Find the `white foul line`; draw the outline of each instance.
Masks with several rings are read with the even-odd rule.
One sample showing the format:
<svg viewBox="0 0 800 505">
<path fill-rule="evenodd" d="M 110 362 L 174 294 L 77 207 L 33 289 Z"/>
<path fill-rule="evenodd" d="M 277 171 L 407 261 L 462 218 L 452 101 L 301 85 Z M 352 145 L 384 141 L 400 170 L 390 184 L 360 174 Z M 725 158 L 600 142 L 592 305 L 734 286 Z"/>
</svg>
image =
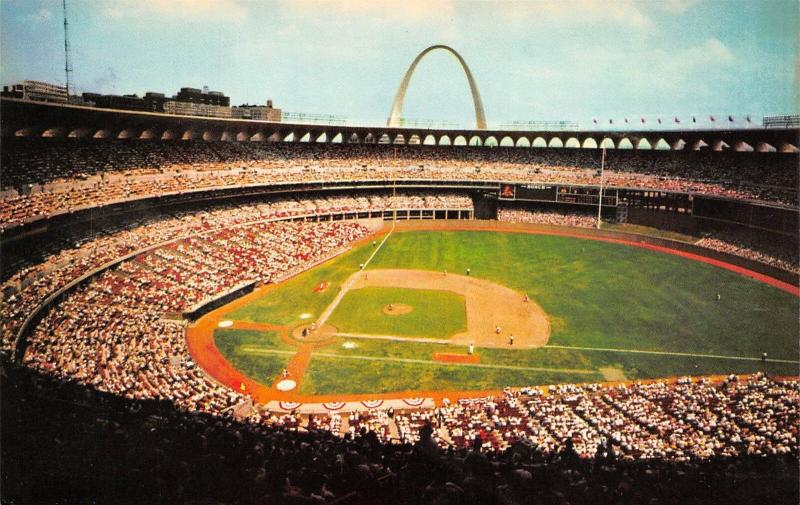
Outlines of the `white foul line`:
<svg viewBox="0 0 800 505">
<path fill-rule="evenodd" d="M 547 344 L 542 348 L 548 348 L 570 350 L 593 351 L 609 352 L 646 354 L 687 357 L 736 360 L 751 361 L 763 361 L 777 363 L 800 364 L 800 361 L 790 360 L 755 357 L 705 354 L 684 353 L 678 352 L 623 349 L 607 348 L 585 347 L 573 346 L 551 345 Z"/>
<path fill-rule="evenodd" d="M 454 366 L 478 368 L 491 369 L 499 369 L 525 371 L 570 373 L 581 374 L 588 374 L 601 373 L 595 370 L 581 369 L 557 368 L 531 367 L 510 365 L 500 365 L 476 363 L 458 363 L 408 358 L 399 358 L 372 356 L 340 354 L 318 352 L 314 351 L 312 355 L 312 359 L 316 357 L 370 361 L 394 362 L 399 363 L 432 365 L 443 366 Z M 249 354 L 281 354 L 292 353 L 287 351 L 268 349 L 245 345 L 241 347 L 242 351 Z"/>
<path fill-rule="evenodd" d="M 356 274 L 357 275 L 351 275 L 350 277 L 341 288 L 339 292 L 329 306 L 322 313 L 316 323 L 317 327 L 322 327 L 326 322 L 356 279 L 361 270 L 365 269 L 381 248 L 394 230 L 394 221 L 393 226 L 383 239 Z"/>
</svg>

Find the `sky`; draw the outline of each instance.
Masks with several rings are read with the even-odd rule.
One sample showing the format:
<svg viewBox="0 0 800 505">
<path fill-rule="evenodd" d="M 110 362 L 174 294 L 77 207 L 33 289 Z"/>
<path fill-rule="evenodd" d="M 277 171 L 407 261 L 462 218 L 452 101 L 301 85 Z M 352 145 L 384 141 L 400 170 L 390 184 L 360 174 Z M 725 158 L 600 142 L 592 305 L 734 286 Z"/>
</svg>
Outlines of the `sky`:
<svg viewBox="0 0 800 505">
<path fill-rule="evenodd" d="M 463 56 L 475 77 L 491 127 L 515 121 L 563 120 L 585 122 L 657 117 L 727 115 L 789 114 L 798 112 L 798 34 L 800 3 L 796 0 L 554 0 L 484 1 L 440 0 L 67 0 L 75 86 L 76 90 L 119 94 L 158 91 L 170 96 L 185 86 L 218 90 L 231 97 L 231 104 L 263 103 L 269 98 L 286 112 L 338 115 L 352 124 L 385 122 L 400 80 L 417 54 L 432 44 L 448 44 Z M 5 85 L 27 79 L 64 83 L 62 0 L 0 0 L 0 81 Z M 433 51 L 420 62 L 409 86 L 403 117 L 415 120 L 467 125 L 475 119 L 467 81 L 456 59 L 444 51 Z"/>
</svg>

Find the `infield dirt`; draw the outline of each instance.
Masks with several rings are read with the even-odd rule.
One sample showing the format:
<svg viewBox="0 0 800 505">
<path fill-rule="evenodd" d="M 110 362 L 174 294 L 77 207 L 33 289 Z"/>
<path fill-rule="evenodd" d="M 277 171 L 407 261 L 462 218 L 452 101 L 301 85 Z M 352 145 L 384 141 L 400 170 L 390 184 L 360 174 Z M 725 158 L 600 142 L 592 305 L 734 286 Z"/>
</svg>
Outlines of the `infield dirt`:
<svg viewBox="0 0 800 505">
<path fill-rule="evenodd" d="M 467 331 L 454 335 L 450 340 L 454 343 L 468 345 L 473 342 L 476 347 L 507 348 L 517 348 L 524 349 L 544 346 L 549 339 L 551 328 L 547 315 L 541 307 L 532 300 L 525 301 L 525 295 L 504 286 L 482 279 L 449 273 L 418 270 L 390 269 L 378 269 L 365 272 L 356 272 L 344 285 L 351 289 L 357 289 L 367 287 L 388 287 L 450 291 L 465 296 L 467 319 Z M 513 334 L 513 345 L 509 340 Z"/>
</svg>

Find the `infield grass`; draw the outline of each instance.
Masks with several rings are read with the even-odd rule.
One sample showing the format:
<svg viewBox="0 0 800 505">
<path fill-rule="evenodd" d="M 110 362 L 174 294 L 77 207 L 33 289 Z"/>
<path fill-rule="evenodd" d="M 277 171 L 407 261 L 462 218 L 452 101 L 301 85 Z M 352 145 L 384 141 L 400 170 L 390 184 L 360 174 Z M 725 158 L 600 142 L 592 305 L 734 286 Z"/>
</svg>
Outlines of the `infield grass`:
<svg viewBox="0 0 800 505">
<path fill-rule="evenodd" d="M 466 306 L 463 296 L 450 291 L 376 287 L 366 287 L 348 291 L 342 299 L 328 321 L 341 332 L 362 334 L 385 335 L 431 338 L 446 338 L 467 330 Z M 413 307 L 411 312 L 399 315 L 387 315 L 382 310 L 389 304 L 404 304 Z"/>
</svg>

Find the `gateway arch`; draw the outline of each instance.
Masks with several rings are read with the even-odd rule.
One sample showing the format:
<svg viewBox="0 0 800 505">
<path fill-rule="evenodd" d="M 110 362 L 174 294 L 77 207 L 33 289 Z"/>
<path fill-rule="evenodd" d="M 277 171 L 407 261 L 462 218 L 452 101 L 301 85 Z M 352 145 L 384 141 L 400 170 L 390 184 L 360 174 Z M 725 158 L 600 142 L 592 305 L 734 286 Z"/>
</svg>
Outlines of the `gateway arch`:
<svg viewBox="0 0 800 505">
<path fill-rule="evenodd" d="M 392 127 L 397 127 L 402 126 L 401 123 L 403 104 L 409 83 L 418 64 L 429 52 L 440 49 L 448 52 L 456 58 L 460 64 L 467 78 L 472 96 L 475 112 L 476 124 L 476 128 L 483 130 L 487 128 L 483 105 L 477 85 L 469 68 L 465 61 L 460 54 L 450 47 L 445 45 L 433 45 L 420 52 L 409 67 L 403 78 L 394 98 L 390 114 L 387 120 L 387 126 Z"/>
</svg>

